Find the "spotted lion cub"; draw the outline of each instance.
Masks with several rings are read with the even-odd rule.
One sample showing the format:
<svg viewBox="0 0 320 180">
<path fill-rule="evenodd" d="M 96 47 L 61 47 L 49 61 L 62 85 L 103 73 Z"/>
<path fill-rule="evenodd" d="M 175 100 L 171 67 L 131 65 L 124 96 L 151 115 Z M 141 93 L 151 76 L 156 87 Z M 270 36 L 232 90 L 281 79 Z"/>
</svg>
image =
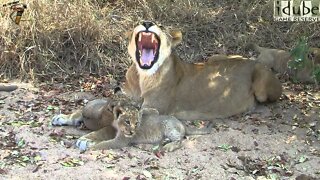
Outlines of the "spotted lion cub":
<svg viewBox="0 0 320 180">
<path fill-rule="evenodd" d="M 169 143 L 163 146 L 163 150 L 168 151 L 173 151 L 181 147 L 181 142 L 185 135 L 200 135 L 207 134 L 211 133 L 212 129 L 211 124 L 207 127 L 199 129 L 186 127 L 183 123 L 173 116 L 165 115 L 159 115 L 159 113 L 156 109 L 150 108 L 144 108 L 139 111 L 135 110 L 129 111 L 125 111 L 120 107 L 114 107 L 114 114 L 115 116 L 113 124 L 117 132 L 116 137 L 113 139 L 101 142 L 93 146 L 92 149 L 117 149 L 137 144 L 160 144 L 160 148 L 165 141 L 169 140 Z"/>
</svg>

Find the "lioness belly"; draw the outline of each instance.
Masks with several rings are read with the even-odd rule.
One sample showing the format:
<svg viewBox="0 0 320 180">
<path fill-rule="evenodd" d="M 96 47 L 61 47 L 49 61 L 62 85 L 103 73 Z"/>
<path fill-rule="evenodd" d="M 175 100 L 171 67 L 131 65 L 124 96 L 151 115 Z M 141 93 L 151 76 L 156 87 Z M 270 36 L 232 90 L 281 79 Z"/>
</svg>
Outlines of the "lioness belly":
<svg viewBox="0 0 320 180">
<path fill-rule="evenodd" d="M 198 120 L 196 119 L 206 120 L 233 115 L 246 111 L 254 106 L 255 98 L 251 89 L 252 83 L 252 77 L 253 67 L 251 62 L 246 63 L 233 63 L 227 67 L 225 64 L 208 66 L 204 69 L 192 75 L 186 76 L 182 79 L 178 86 L 174 105 L 171 114 L 174 114 L 177 118 L 185 120 Z"/>
</svg>

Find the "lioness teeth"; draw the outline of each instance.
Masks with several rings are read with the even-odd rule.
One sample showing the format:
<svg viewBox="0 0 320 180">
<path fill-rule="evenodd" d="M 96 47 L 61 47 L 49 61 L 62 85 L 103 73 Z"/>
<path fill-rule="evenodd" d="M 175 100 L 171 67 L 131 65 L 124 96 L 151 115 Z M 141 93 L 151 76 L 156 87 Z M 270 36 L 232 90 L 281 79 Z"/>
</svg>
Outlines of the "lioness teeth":
<svg viewBox="0 0 320 180">
<path fill-rule="evenodd" d="M 138 33 L 138 42 L 140 42 L 140 43 L 146 40 L 147 39 L 143 40 L 144 38 L 148 38 L 149 42 L 151 38 L 151 43 L 156 44 L 158 43 L 158 40 L 156 38 L 154 33 L 148 32 L 140 32 L 142 33 Z"/>
<path fill-rule="evenodd" d="M 140 33 L 138 34 L 139 38 L 139 42 L 141 42 L 142 38 L 142 34 Z"/>
<path fill-rule="evenodd" d="M 155 38 L 154 34 L 152 34 L 151 41 L 153 44 L 155 42 Z"/>
<path fill-rule="evenodd" d="M 149 36 L 153 33 L 147 32 L 143 32 L 141 33 L 145 36 Z"/>
<path fill-rule="evenodd" d="M 152 62 L 152 60 L 150 60 L 145 63 L 141 60 L 143 59 L 140 59 L 140 63 L 141 65 L 145 65 L 150 66 Z"/>
</svg>

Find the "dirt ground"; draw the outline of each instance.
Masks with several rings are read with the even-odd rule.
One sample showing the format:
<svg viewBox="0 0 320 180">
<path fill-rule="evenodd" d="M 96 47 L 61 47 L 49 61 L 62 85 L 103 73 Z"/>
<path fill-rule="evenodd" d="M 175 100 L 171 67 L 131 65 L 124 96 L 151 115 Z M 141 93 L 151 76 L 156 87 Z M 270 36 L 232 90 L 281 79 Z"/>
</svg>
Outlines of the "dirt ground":
<svg viewBox="0 0 320 180">
<path fill-rule="evenodd" d="M 284 94 L 279 102 L 272 104 L 259 105 L 252 112 L 224 119 L 215 120 L 214 133 L 209 135 L 186 137 L 183 148 L 171 153 L 163 153 L 155 151 L 155 146 L 130 147 L 119 150 L 89 151 L 82 153 L 74 146 L 76 139 L 89 131 L 73 127 L 54 127 L 49 123 L 53 115 L 60 112 L 68 113 L 79 107 L 88 100 L 95 98 L 94 93 L 80 91 L 86 83 L 79 85 L 57 84 L 53 86 L 49 85 L 42 85 L 36 88 L 29 84 L 18 83 L 19 88 L 12 93 L 0 92 L 0 104 L 1 108 L 0 121 L 0 179 L 155 179 L 260 179 L 297 179 L 301 180 L 314 179 L 320 179 L 320 124 L 319 119 L 320 93 L 316 87 L 296 85 L 284 83 Z"/>
</svg>

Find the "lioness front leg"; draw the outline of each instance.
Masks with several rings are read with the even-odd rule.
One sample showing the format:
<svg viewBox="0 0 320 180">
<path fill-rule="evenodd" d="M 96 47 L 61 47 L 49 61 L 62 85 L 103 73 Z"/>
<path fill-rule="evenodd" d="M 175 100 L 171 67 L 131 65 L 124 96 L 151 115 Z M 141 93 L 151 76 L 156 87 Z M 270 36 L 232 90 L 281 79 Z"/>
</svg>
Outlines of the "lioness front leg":
<svg viewBox="0 0 320 180">
<path fill-rule="evenodd" d="M 259 103 L 268 102 L 272 102 L 278 100 L 282 93 L 282 87 L 280 82 L 275 76 L 272 72 L 265 68 L 260 64 L 256 64 L 253 75 L 253 81 L 252 88 L 254 92 L 255 97 Z"/>
<path fill-rule="evenodd" d="M 123 86 L 124 93 L 128 96 L 136 100 L 140 99 L 141 95 L 141 91 L 139 85 L 139 80 L 138 82 L 139 76 L 137 70 L 134 63 L 128 69 L 126 73 L 126 81 Z"/>
<path fill-rule="evenodd" d="M 89 149 L 96 144 L 97 144 L 103 141 L 109 140 L 115 138 L 116 133 L 114 127 L 111 126 L 107 126 L 97 131 L 94 131 L 81 137 L 77 140 L 76 145 L 81 151 L 85 151 L 85 150 Z"/>
<path fill-rule="evenodd" d="M 111 149 L 118 149 L 126 147 L 130 146 L 129 145 L 129 140 L 125 138 L 115 138 L 110 140 L 99 142 L 101 143 L 96 144 L 93 146 L 92 147 L 93 150 Z"/>
</svg>

